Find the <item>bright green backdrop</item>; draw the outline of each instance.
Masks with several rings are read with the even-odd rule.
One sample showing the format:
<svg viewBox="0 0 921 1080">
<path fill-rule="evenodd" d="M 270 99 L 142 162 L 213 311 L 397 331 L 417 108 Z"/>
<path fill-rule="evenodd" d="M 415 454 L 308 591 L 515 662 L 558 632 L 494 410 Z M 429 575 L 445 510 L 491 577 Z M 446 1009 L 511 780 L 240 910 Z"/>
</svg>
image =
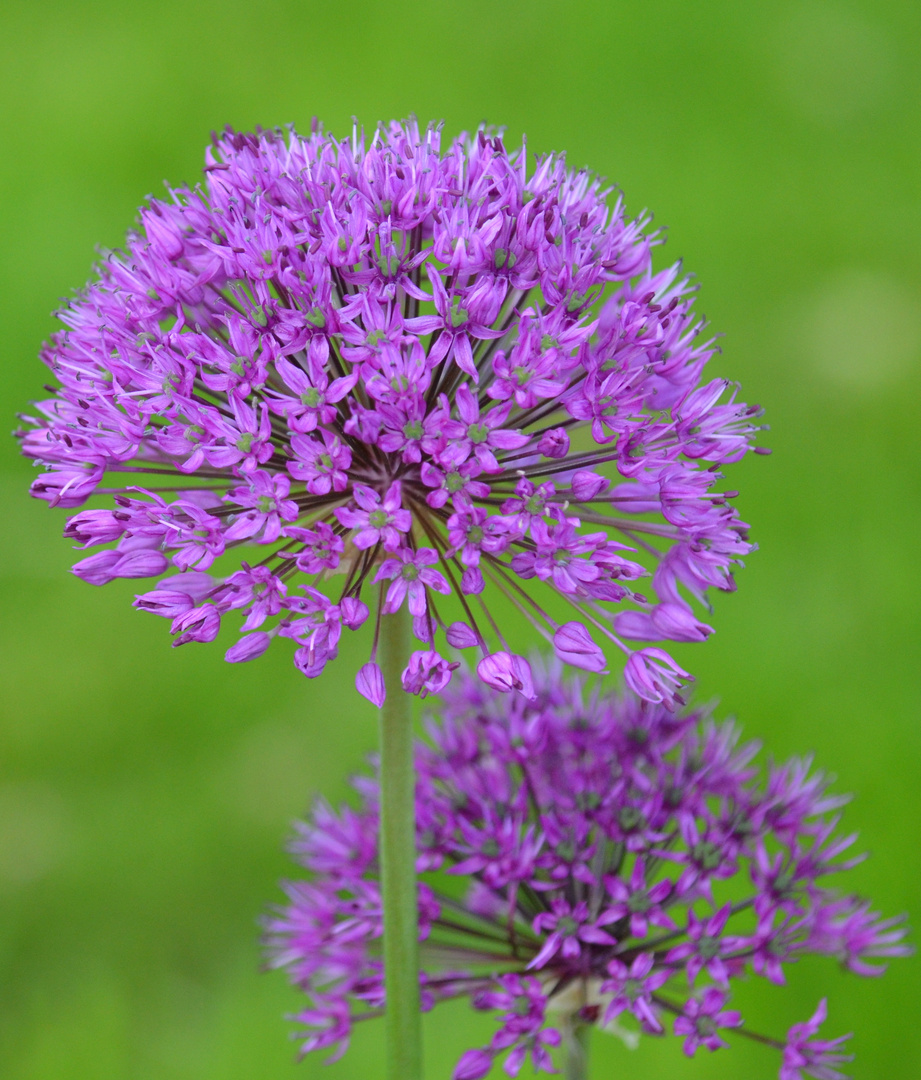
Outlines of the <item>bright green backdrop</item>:
<svg viewBox="0 0 921 1080">
<path fill-rule="evenodd" d="M 35 357 L 57 299 L 87 279 L 95 244 L 117 246 L 145 194 L 197 176 L 210 129 L 322 120 L 335 132 L 409 113 L 445 119 L 449 134 L 488 119 L 537 151 L 562 150 L 623 186 L 630 210 L 651 207 L 670 234 L 668 248 L 702 279 L 701 305 L 726 340 L 718 371 L 741 380 L 746 398 L 766 405 L 774 454 L 731 470 L 741 509 L 762 547 L 716 610 L 714 639 L 679 655 L 695 669 L 701 698 L 717 697 L 778 755 L 810 751 L 857 797 L 847 816 L 875 857 L 853 877 L 888 912 L 921 911 L 921 772 L 916 681 L 921 662 L 919 392 L 921 388 L 921 7 L 892 0 L 741 3 L 731 0 L 548 3 L 544 0 L 325 4 L 305 0 L 127 3 L 5 2 L 0 17 L 0 313 L 3 417 L 23 408 L 46 378 Z M 221 646 L 169 649 L 165 623 L 130 608 L 131 582 L 93 590 L 66 573 L 73 555 L 60 536 L 64 516 L 26 498 L 29 470 L 9 440 L 0 447 L 3 718 L 0 730 L 0 1075 L 15 1080 L 330 1080 L 379 1076 L 380 1031 L 368 1026 L 344 1061 L 325 1072 L 318 1059 L 297 1066 L 282 1015 L 297 1003 L 279 974 L 260 974 L 255 921 L 289 868 L 281 847 L 289 822 L 317 789 L 335 799 L 375 740 L 374 711 L 357 703 L 350 682 L 358 656 L 348 653 L 316 684 L 297 676 L 280 647 L 249 667 L 224 665 Z M 800 964 L 788 989 L 745 987 L 751 1022 L 780 1032 L 829 994 L 832 1034 L 855 1029 L 856 1077 L 907 1079 L 921 1075 L 918 964 L 903 960 L 881 982 L 842 977 L 831 964 Z M 594 1078 L 776 1077 L 776 1058 L 750 1045 L 685 1062 L 674 1039 L 648 1042 L 636 1054 L 596 1037 Z M 457 1054 L 492 1030 L 462 1005 L 435 1014 L 426 1030 L 430 1080 L 446 1080 Z"/>
</svg>

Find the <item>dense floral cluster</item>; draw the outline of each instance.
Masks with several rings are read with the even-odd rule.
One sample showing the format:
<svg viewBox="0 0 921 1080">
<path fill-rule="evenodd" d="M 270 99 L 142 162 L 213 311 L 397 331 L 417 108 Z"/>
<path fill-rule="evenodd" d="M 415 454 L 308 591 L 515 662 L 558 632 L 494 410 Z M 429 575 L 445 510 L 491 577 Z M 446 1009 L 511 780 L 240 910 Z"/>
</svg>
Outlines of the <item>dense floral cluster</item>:
<svg viewBox="0 0 921 1080">
<path fill-rule="evenodd" d="M 645 698 L 670 701 L 685 673 L 658 647 L 631 649 L 624 641 L 701 640 L 710 632 L 690 608 L 709 588 L 732 589 L 731 565 L 750 549 L 745 528 L 717 485 L 720 466 L 747 453 L 757 411 L 738 402 L 724 380 L 700 381 L 712 349 L 692 311 L 692 290 L 677 266 L 653 274 L 647 217 L 629 221 L 597 180 L 548 155 L 527 175 L 525 148 L 509 153 L 498 136 L 483 131 L 441 149 L 439 129 L 408 123 L 340 142 L 322 133 L 223 134 L 207 152 L 205 187 L 181 188 L 143 208 L 125 252 L 107 255 L 98 275 L 59 315 L 66 326 L 42 355 L 60 382 L 21 431 L 24 452 L 46 468 L 31 491 L 51 504 L 74 509 L 98 493 L 115 499 L 73 515 L 64 533 L 86 548 L 106 547 L 78 561 L 73 572 L 90 584 L 173 573 L 136 600 L 140 608 L 170 618 L 176 644 L 214 639 L 227 612 L 242 614 L 244 635 L 226 654 L 231 662 L 255 658 L 276 634 L 295 640 L 295 665 L 314 677 L 335 654 L 343 629 L 361 626 L 376 600 L 377 618 L 407 603 L 421 645 L 403 679 L 406 688 L 422 694 L 443 688 L 455 666 L 436 650 L 436 637 L 482 652 L 481 677 L 497 688 L 529 690 L 527 664 L 510 649 L 480 596 L 488 583 L 509 596 L 569 664 L 600 671 L 606 661 L 588 626 L 628 653 L 627 680 Z M 385 689 L 373 656 L 357 677 L 359 690 L 379 704 Z M 544 581 L 558 597 L 549 612 L 535 601 L 529 579 Z M 241 545 L 261 554 L 251 562 L 220 558 Z M 636 590 L 637 579 L 653 570 L 654 602 Z"/>
<path fill-rule="evenodd" d="M 756 745 L 740 743 L 734 727 L 693 711 L 674 713 L 635 697 L 590 695 L 579 679 L 566 683 L 558 670 L 536 675 L 536 698 L 506 700 L 464 673 L 440 704 L 443 721 L 429 723 L 430 744 L 418 746 L 416 801 L 423 1001 L 428 1009 L 440 999 L 468 996 L 476 1008 L 496 1012 L 499 1028 L 489 1045 L 463 1054 L 454 1080 L 482 1078 L 504 1053 L 506 1071 L 514 1076 L 528 1056 L 537 1070 L 551 1068 L 550 1048 L 582 1024 L 636 1037 L 638 1030 L 660 1034 L 670 1025 L 688 1053 L 725 1046 L 729 1031 L 767 1043 L 782 1053 L 781 1080 L 840 1077 L 841 1041 L 815 1038 L 826 1006 L 779 1041 L 749 1030 L 729 1003 L 732 981 L 748 971 L 782 984 L 785 966 L 807 954 L 829 955 L 860 976 L 882 974 L 881 958 L 907 954 L 901 920 L 881 920 L 866 901 L 830 888 L 826 880 L 861 861 L 845 855 L 855 838 L 836 833 L 843 798 L 829 794 L 825 780 L 806 760 L 755 768 Z M 346 1048 L 353 1020 L 378 1013 L 383 1005 L 377 860 L 377 783 L 365 776 L 356 783 L 361 807 L 336 812 L 322 803 L 299 829 L 292 851 L 311 876 L 285 886 L 290 901 L 266 923 L 270 956 L 312 1000 L 297 1018 L 306 1030 L 303 1048 Z"/>
</svg>

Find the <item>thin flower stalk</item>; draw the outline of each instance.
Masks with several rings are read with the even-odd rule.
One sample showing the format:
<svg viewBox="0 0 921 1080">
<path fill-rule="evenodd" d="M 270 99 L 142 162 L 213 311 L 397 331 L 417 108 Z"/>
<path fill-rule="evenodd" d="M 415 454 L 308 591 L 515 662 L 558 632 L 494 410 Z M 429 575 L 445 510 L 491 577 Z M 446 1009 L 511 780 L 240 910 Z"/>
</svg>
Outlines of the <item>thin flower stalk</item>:
<svg viewBox="0 0 921 1080">
<path fill-rule="evenodd" d="M 384 680 L 391 690 L 380 712 L 380 835 L 381 895 L 383 919 L 383 944 L 386 1002 L 386 1080 L 420 1080 L 423 1075 L 421 1021 L 419 999 L 415 857 L 415 781 L 411 698 L 399 684 L 410 650 L 410 627 L 404 610 L 387 617 L 381 641 Z"/>
</svg>

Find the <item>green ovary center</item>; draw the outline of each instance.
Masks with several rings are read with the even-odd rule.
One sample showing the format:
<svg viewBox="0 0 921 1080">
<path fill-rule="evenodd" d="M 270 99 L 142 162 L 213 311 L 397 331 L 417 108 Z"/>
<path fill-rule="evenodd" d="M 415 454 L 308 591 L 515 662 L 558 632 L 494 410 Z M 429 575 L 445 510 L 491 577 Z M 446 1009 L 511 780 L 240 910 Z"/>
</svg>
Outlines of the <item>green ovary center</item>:
<svg viewBox="0 0 921 1080">
<path fill-rule="evenodd" d="M 380 529 L 384 528 L 389 523 L 389 514 L 383 510 L 375 510 L 369 513 L 369 523 L 373 528 Z"/>
<path fill-rule="evenodd" d="M 700 956 L 707 960 L 713 959 L 719 954 L 720 946 L 719 939 L 709 936 L 702 936 L 698 943 L 698 951 Z"/>
<path fill-rule="evenodd" d="M 719 865 L 721 860 L 718 846 L 712 842 L 707 841 L 694 844 L 691 852 L 692 856 L 701 866 L 704 870 L 715 870 Z"/>
</svg>

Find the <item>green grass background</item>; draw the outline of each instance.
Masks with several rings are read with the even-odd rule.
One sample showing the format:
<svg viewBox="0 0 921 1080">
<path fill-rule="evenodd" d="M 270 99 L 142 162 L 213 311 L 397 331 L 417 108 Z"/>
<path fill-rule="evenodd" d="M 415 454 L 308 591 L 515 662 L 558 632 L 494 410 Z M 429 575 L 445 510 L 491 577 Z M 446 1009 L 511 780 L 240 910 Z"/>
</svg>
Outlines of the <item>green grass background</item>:
<svg viewBox="0 0 921 1080">
<path fill-rule="evenodd" d="M 701 699 L 717 698 L 778 756 L 810 751 L 857 797 L 846 816 L 874 857 L 852 877 L 886 912 L 921 912 L 921 737 L 918 730 L 921 322 L 921 7 L 892 0 L 640 1 L 316 3 L 311 0 L 127 3 L 6 0 L 0 13 L 0 318 L 3 414 L 10 424 L 46 378 L 35 357 L 57 299 L 87 279 L 96 244 L 117 246 L 145 194 L 197 178 L 210 129 L 322 120 L 335 132 L 409 113 L 445 119 L 448 134 L 489 120 L 538 151 L 563 150 L 623 187 L 631 211 L 649 206 L 670 235 L 666 251 L 700 276 L 702 308 L 726 340 L 713 369 L 741 381 L 746 399 L 766 405 L 773 453 L 730 470 L 760 548 L 740 575 L 737 595 L 718 598 L 713 640 L 678 654 L 695 669 Z M 131 582 L 94 590 L 67 574 L 74 555 L 60 536 L 65 515 L 27 499 L 28 468 L 10 439 L 1 445 L 0 628 L 0 1075 L 11 1080 L 338 1080 L 380 1076 L 380 1026 L 368 1025 L 345 1060 L 325 1071 L 319 1059 L 297 1065 L 282 1015 L 298 1002 L 279 974 L 260 974 L 256 921 L 289 867 L 281 846 L 290 822 L 316 790 L 336 799 L 376 739 L 375 716 L 350 690 L 358 655 L 347 648 L 321 681 L 306 683 L 280 647 L 251 666 L 226 666 L 220 645 L 170 650 L 165 623 L 131 609 Z M 741 995 L 752 1026 L 782 1032 L 829 994 L 831 1035 L 855 1029 L 855 1078 L 921 1076 L 917 963 L 898 961 L 882 982 L 843 976 L 831 963 L 800 963 L 786 989 L 747 984 Z M 595 1038 L 593 1078 L 774 1078 L 777 1060 L 756 1045 L 683 1060 L 676 1040 L 649 1040 L 633 1055 L 609 1038 Z M 492 1027 L 461 1003 L 426 1019 L 429 1078 L 446 1078 L 461 1049 L 485 1041 Z"/>
</svg>

